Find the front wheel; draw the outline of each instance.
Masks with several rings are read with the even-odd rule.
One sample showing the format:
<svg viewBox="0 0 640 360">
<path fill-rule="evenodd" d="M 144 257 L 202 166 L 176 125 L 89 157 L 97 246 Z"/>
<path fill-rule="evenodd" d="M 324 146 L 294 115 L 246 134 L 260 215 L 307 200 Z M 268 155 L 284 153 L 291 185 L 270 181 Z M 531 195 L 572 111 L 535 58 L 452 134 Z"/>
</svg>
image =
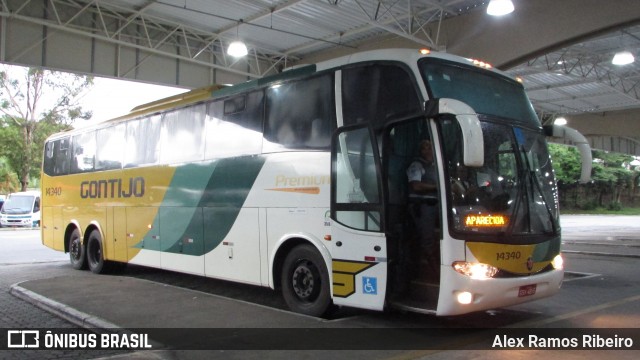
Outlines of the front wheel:
<svg viewBox="0 0 640 360">
<path fill-rule="evenodd" d="M 331 303 L 329 274 L 323 258 L 319 252 L 311 245 L 300 245 L 292 249 L 285 259 L 281 276 L 282 292 L 285 301 L 291 310 L 300 313 L 312 316 L 321 316 L 325 314 L 329 308 Z"/>
<path fill-rule="evenodd" d="M 96 274 L 101 274 L 107 272 L 107 262 L 104 258 L 103 253 L 103 246 L 101 236 L 98 230 L 93 230 L 90 234 L 87 243 L 87 260 L 88 266 L 91 271 Z"/>
</svg>

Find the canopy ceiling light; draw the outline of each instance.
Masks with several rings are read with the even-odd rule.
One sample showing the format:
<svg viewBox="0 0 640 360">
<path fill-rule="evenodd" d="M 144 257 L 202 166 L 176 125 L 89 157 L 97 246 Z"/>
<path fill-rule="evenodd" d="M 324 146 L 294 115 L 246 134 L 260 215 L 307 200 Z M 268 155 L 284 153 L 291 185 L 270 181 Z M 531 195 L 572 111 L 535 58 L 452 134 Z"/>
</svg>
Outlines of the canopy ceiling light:
<svg viewBox="0 0 640 360">
<path fill-rule="evenodd" d="M 487 14 L 494 16 L 500 16 L 508 14 L 514 11 L 514 6 L 511 0 L 490 0 L 487 10 Z"/>
<path fill-rule="evenodd" d="M 227 54 L 233 57 L 237 58 L 245 56 L 248 54 L 248 50 L 244 42 L 238 40 L 231 42 L 227 50 Z"/>
<path fill-rule="evenodd" d="M 567 119 L 565 117 L 561 116 L 557 118 L 556 118 L 554 122 L 554 125 L 557 125 L 562 126 L 567 124 Z"/>
<path fill-rule="evenodd" d="M 633 63 L 635 61 L 634 57 L 632 53 L 628 51 L 622 51 L 615 54 L 612 60 L 612 64 L 617 65 L 625 65 Z"/>
<path fill-rule="evenodd" d="M 231 42 L 227 50 L 227 54 L 235 58 L 245 57 L 248 53 L 248 50 L 246 45 L 243 41 L 239 40 L 239 27 L 244 20 L 240 19 L 236 28 L 236 41 Z"/>
</svg>

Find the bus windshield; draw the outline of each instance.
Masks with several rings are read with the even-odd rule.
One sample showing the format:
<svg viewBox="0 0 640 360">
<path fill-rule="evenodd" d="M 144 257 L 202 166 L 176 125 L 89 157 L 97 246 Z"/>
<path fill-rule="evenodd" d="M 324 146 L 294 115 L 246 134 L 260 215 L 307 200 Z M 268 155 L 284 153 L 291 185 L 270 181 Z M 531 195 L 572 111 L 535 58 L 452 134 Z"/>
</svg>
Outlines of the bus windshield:
<svg viewBox="0 0 640 360">
<path fill-rule="evenodd" d="M 557 235 L 559 230 L 558 219 L 557 191 L 549 154 L 546 149 L 546 141 L 543 134 L 539 132 L 487 121 L 482 122 L 485 147 L 485 156 L 484 165 L 478 168 L 464 166 L 462 162 L 462 135 L 455 120 L 444 120 L 442 126 L 444 155 L 447 177 L 450 181 L 448 191 L 450 218 L 453 232 L 494 236 L 492 240 L 501 240 L 493 235 Z"/>
<path fill-rule="evenodd" d="M 446 61 L 426 58 L 420 62 L 420 68 L 428 90 L 430 98 L 451 98 L 459 100 L 469 105 L 479 114 L 491 115 L 510 119 L 517 122 L 521 122 L 530 126 L 540 127 L 540 123 L 522 85 L 516 81 L 500 75 L 471 66 L 463 66 L 459 64 Z"/>
<path fill-rule="evenodd" d="M 528 242 L 537 235 L 541 241 L 559 233 L 557 191 L 547 145 L 537 117 L 521 85 L 515 81 L 490 72 L 442 61 L 425 60 L 420 65 L 430 96 L 437 98 L 453 98 L 467 103 L 478 113 L 481 121 L 484 139 L 484 165 L 478 168 L 464 166 L 462 159 L 462 134 L 457 122 L 451 118 L 440 121 L 442 138 L 443 158 L 448 179 L 447 192 L 452 233 L 471 239 L 477 238 L 483 241 L 503 241 L 502 234 L 512 239 L 526 236 Z"/>
</svg>

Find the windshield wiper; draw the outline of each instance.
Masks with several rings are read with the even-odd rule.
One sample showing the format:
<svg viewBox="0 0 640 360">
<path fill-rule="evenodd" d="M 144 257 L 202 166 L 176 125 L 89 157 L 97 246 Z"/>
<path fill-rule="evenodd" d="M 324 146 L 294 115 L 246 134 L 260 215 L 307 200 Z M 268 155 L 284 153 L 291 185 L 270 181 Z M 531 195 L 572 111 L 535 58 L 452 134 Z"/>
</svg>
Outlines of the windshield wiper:
<svg viewBox="0 0 640 360">
<path fill-rule="evenodd" d="M 521 150 L 524 155 L 526 167 L 525 173 L 527 174 L 528 179 L 532 184 L 532 190 L 535 186 L 543 201 L 546 210 L 550 220 L 552 228 L 552 234 L 557 234 L 557 225 L 552 211 L 549 205 L 549 201 L 545 196 L 545 194 L 540 185 L 540 182 L 532 169 L 526 150 L 522 144 L 521 146 Z"/>
<path fill-rule="evenodd" d="M 522 201 L 522 194 L 526 192 L 526 175 L 523 173 L 527 172 L 521 168 L 518 171 L 518 181 L 519 181 L 515 198 L 514 208 L 512 216 L 513 220 L 509 222 L 509 225 L 506 232 L 510 237 L 513 233 L 516 221 L 515 220 L 518 215 Z"/>
</svg>

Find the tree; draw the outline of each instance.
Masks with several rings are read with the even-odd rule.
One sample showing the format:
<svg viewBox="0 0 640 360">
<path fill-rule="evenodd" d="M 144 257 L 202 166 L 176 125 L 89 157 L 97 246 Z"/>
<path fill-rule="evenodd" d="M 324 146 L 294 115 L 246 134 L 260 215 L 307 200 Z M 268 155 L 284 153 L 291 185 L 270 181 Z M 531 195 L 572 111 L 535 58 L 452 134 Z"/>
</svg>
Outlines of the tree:
<svg viewBox="0 0 640 360">
<path fill-rule="evenodd" d="M 597 150 L 592 150 L 592 156 L 594 160 L 592 164 L 591 182 L 587 184 L 578 184 L 581 168 L 581 161 L 579 153 L 575 148 L 563 145 L 549 144 L 549 150 L 552 158 L 554 171 L 558 182 L 561 201 L 566 205 L 584 208 L 594 208 L 607 205 L 605 199 L 610 199 L 608 205 L 611 209 L 620 208 L 623 194 L 634 187 L 634 179 L 638 174 L 630 169 L 630 163 L 634 160 L 633 156 L 624 154 Z"/>
<path fill-rule="evenodd" d="M 580 154 L 576 148 L 564 145 L 549 143 L 549 151 L 553 162 L 553 166 L 557 182 L 558 181 L 567 184 L 574 183 L 579 180 L 581 172 L 581 163 Z"/>
<path fill-rule="evenodd" d="M 25 145 L 22 128 L 14 121 L 6 116 L 0 119 L 0 155 L 7 172 L 11 173 L 10 181 L 15 181 L 16 184 L 20 184 L 18 177 L 19 172 L 14 169 L 22 169 L 25 163 L 29 162 L 28 179 L 39 179 L 42 159 L 43 149 L 45 139 L 50 135 L 56 132 L 70 129 L 71 126 L 64 124 L 57 124 L 47 120 L 42 120 L 36 127 L 33 133 L 31 145 Z M 12 192 L 22 188 L 22 185 L 18 186 L 11 186 L 17 188 L 7 192 Z M 2 187 L 2 179 L 0 176 L 0 190 Z"/>
<path fill-rule="evenodd" d="M 612 195 L 612 204 L 619 204 L 621 196 L 624 190 L 632 187 L 634 172 L 627 168 L 630 163 L 634 158 L 633 156 L 619 153 L 609 152 L 594 150 L 593 155 L 594 160 L 592 175 L 592 179 L 598 184 L 601 189 L 599 201 L 599 205 L 603 205 L 602 197 L 606 192 Z"/>
<path fill-rule="evenodd" d="M 50 134 L 64 128 L 69 128 L 72 122 L 78 119 L 87 119 L 91 118 L 91 112 L 84 112 L 78 102 L 81 97 L 93 84 L 93 78 L 85 76 L 50 71 L 37 68 L 4 67 L 0 72 L 0 112 L 5 115 L 0 132 L 4 132 L 2 140 L 7 142 L 0 147 L 0 155 L 6 157 L 10 165 L 17 174 L 22 191 L 26 190 L 29 184 L 30 176 L 37 176 L 42 154 L 42 142 Z"/>
<path fill-rule="evenodd" d="M 0 194 L 6 194 L 11 193 L 16 191 L 18 182 L 17 180 L 16 173 L 12 172 L 5 159 L 0 158 Z"/>
</svg>

